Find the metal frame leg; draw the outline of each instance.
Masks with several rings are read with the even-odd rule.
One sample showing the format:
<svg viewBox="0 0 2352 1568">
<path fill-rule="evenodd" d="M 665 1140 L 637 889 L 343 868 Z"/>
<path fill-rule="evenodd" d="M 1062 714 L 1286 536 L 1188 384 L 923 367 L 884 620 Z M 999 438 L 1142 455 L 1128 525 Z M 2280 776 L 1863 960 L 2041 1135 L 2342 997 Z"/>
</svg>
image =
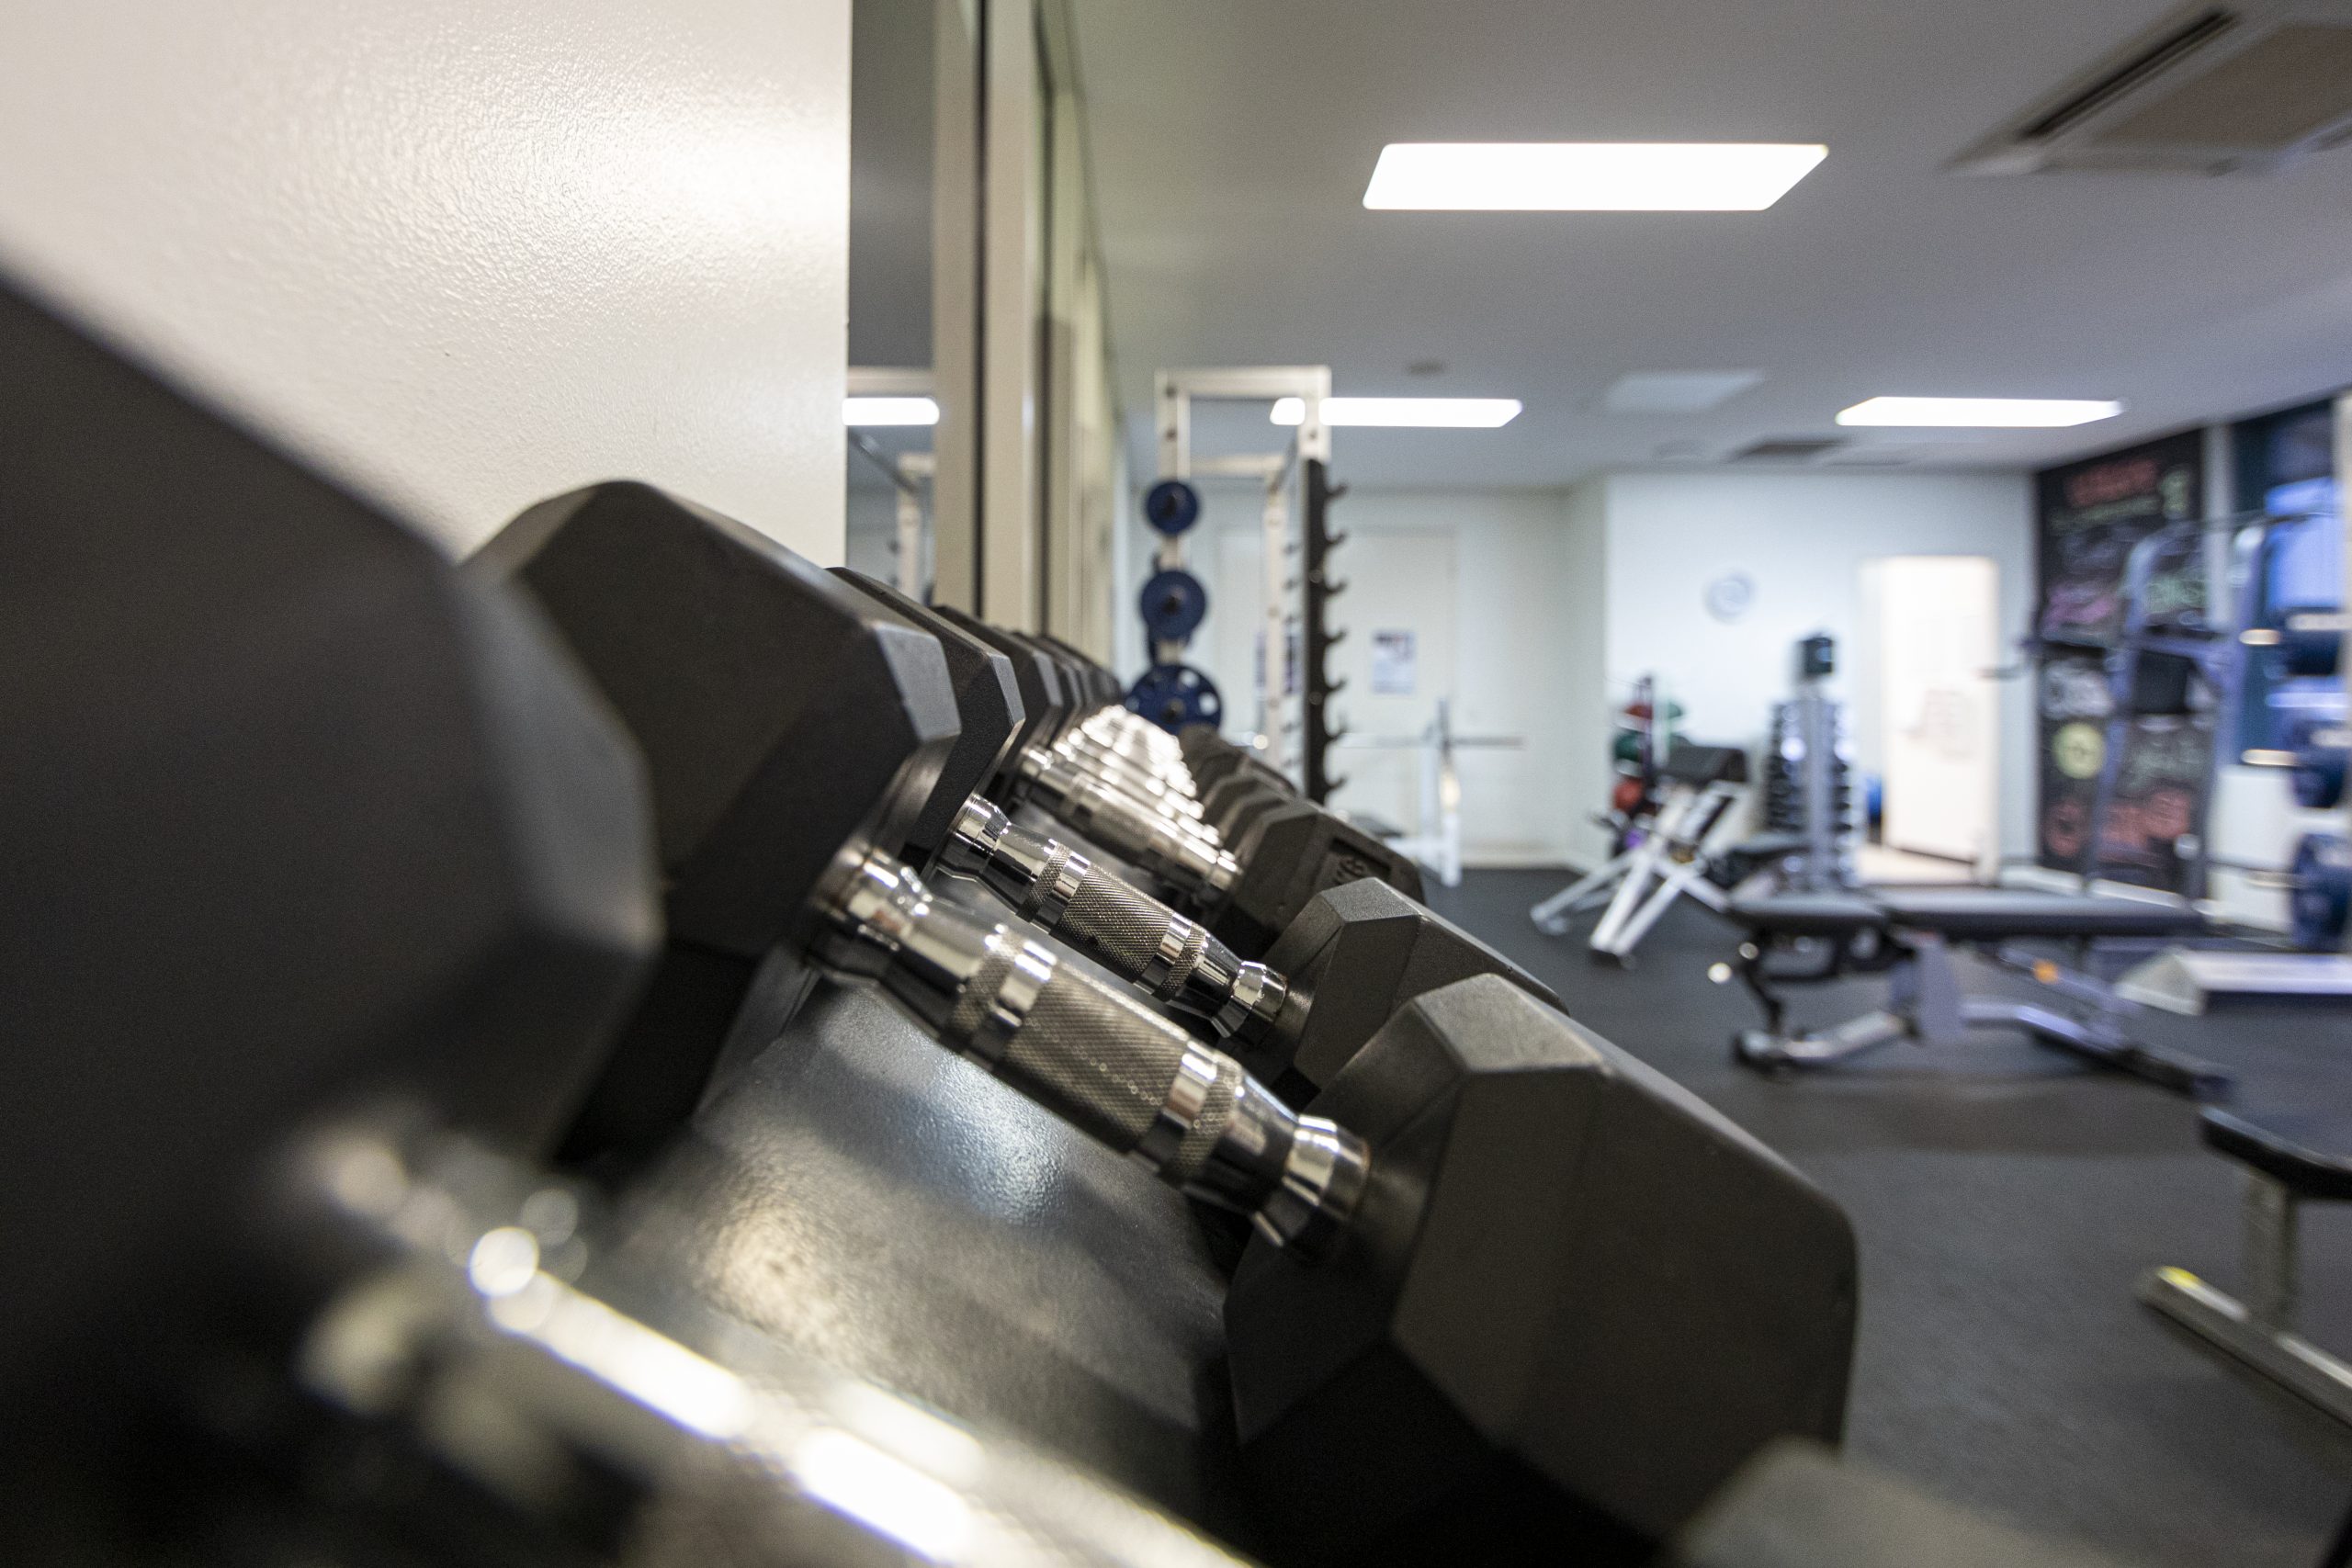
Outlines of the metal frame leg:
<svg viewBox="0 0 2352 1568">
<path fill-rule="evenodd" d="M 2292 1330 L 2297 1314 L 2300 1262 L 2298 1199 L 2279 1182 L 2250 1170 L 2243 1207 L 2242 1258 L 2250 1310 L 2256 1321 L 2277 1330 Z"/>
<path fill-rule="evenodd" d="M 2298 1199 L 2278 1182 L 2250 1171 L 2244 1212 L 2243 1247 L 2249 1301 L 2243 1303 L 2182 1269 L 2167 1267 L 2149 1270 L 2136 1286 L 2137 1298 L 2172 1322 L 2343 1423 L 2352 1427 L 2352 1365 L 2301 1337 L 2292 1328 L 2298 1285 Z"/>
<path fill-rule="evenodd" d="M 1827 1030 L 1781 1033 L 1760 1029 L 1744 1030 L 1734 1037 L 1737 1058 L 1749 1065 L 1763 1066 L 1815 1067 L 1852 1057 L 1910 1036 L 1911 1021 L 1897 1011 L 1878 1010 L 1849 1020 Z"/>
<path fill-rule="evenodd" d="M 1597 928 L 1589 942 L 1592 949 L 1629 963 L 1634 950 L 1677 897 L 1693 890 L 1693 884 L 1702 884 L 1703 868 L 1695 862 L 1679 864 L 1668 874 L 1621 928 L 1609 931 L 1605 941 L 1602 929 Z"/>
<path fill-rule="evenodd" d="M 1913 1007 L 1920 987 L 1918 959 L 1908 955 L 1890 969 L 1889 1006 L 1844 1021 L 1826 1030 L 1789 1032 L 1781 1027 L 1777 1000 L 1771 1006 L 1772 1027 L 1740 1031 L 1733 1036 L 1736 1060 L 1756 1066 L 1806 1068 L 1841 1061 L 1917 1034 L 1917 1021 Z"/>
<path fill-rule="evenodd" d="M 1951 1044 L 1961 1042 L 1968 1025 L 1965 1000 L 1949 945 L 1939 933 L 1901 930 L 1893 937 L 1909 950 L 1911 957 L 1891 976 L 1891 1006 L 1910 1017 L 1915 1033 L 1923 1043 Z"/>
<path fill-rule="evenodd" d="M 1966 1022 L 1973 1027 L 2018 1027 L 2029 1032 L 2040 1043 L 2058 1048 L 2172 1091 L 2201 1100 L 2225 1095 L 2232 1082 L 2227 1070 L 2198 1057 L 2136 1041 L 2106 1016 L 2076 1017 L 2029 1001 L 2002 998 L 1968 998 L 1963 1008 Z"/>
<path fill-rule="evenodd" d="M 1590 952 L 1604 956 L 1617 956 L 1615 946 L 1619 932 L 1641 905 L 1667 852 L 1668 841 L 1661 834 L 1654 834 L 1631 852 L 1631 861 L 1606 909 L 1587 940 Z"/>
<path fill-rule="evenodd" d="M 1638 851 L 1626 851 L 1530 909 L 1531 920 L 1545 934 L 1556 936 L 1566 933 L 1566 917 L 1596 900 L 1599 894 L 1623 877 Z"/>
<path fill-rule="evenodd" d="M 2127 1026 L 2142 1011 L 2137 1004 L 2120 995 L 2112 984 L 2080 967 L 2064 964 L 2019 945 L 2004 943 L 1986 953 L 1999 965 L 2033 979 L 2037 984 L 2086 1010 L 2070 1014 L 2030 1003 L 1984 1003 L 1978 1008 L 1985 1023 L 2022 1026 L 2042 1042 L 2192 1097 L 2205 1100 L 2225 1096 L 2231 1087 L 2231 1074 L 2212 1062 L 2136 1041 Z"/>
<path fill-rule="evenodd" d="M 1727 913 L 1730 906 L 1729 895 L 1707 877 L 1704 863 L 1699 863 L 1696 867 L 1693 878 L 1684 886 L 1683 893 L 1719 915 Z"/>
</svg>

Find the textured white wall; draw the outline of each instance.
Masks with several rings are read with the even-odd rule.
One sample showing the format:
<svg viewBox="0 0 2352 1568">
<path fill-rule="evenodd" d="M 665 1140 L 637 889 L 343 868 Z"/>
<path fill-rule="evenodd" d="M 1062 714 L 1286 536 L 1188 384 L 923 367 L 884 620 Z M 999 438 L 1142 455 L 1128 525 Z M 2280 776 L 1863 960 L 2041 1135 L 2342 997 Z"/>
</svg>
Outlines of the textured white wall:
<svg viewBox="0 0 2352 1568">
<path fill-rule="evenodd" d="M 627 475 L 676 488 L 830 563 L 843 550 L 841 399 L 845 310 L 849 0 L 671 0 L 661 6 L 591 6 L 555 0 L 28 0 L 0 14 L 0 264 L 409 513 L 455 551 L 471 547 L 529 502 L 596 479 Z"/>
</svg>

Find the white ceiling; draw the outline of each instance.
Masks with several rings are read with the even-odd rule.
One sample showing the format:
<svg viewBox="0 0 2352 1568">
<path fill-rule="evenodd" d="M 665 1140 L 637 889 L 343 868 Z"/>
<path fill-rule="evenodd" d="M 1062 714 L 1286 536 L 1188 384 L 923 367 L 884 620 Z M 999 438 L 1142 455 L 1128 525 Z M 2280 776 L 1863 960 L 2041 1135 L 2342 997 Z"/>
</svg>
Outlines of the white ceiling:
<svg viewBox="0 0 2352 1568">
<path fill-rule="evenodd" d="M 1849 452 L 1940 466 L 2039 465 L 2197 421 L 2280 405 L 2352 383 L 2352 147 L 2264 181 L 2087 175 L 1989 180 L 1941 174 L 1943 161 L 2170 8 L 2165 0 L 1089 0 L 1075 8 L 1122 378 L 1138 463 L 1148 467 L 1150 374 L 1159 366 L 1329 362 L 1340 393 L 1514 395 L 1527 411 L 1501 432 L 1338 432 L 1335 467 L 1356 483 L 1520 487 L 1567 483 L 1600 468 L 1712 458 L 1758 438 L 1831 434 L 1836 410 L 1880 393 L 2122 398 L 2124 417 L 2068 432 L 1861 433 Z M 1473 214 L 1365 212 L 1360 197 L 1383 143 L 1418 139 L 1826 141 L 1829 160 L 1772 210 L 1759 214 Z M 1767 379 L 1711 413 L 1625 415 L 1601 410 L 1606 387 L 1629 370 L 1761 369 Z M 1280 437 L 1255 414 L 1209 424 L 1202 441 L 1270 446 Z"/>
</svg>

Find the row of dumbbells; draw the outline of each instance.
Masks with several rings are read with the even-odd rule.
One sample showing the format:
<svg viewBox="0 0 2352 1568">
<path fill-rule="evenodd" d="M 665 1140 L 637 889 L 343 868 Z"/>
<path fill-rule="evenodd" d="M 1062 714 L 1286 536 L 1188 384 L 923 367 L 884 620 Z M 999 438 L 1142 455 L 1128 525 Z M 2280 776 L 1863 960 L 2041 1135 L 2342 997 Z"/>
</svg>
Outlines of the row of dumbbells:
<svg viewBox="0 0 2352 1568">
<path fill-rule="evenodd" d="M 1838 1433 L 1852 1338 L 1853 1242 L 1837 1209 L 1730 1124 L 1563 1017 L 1542 987 L 1421 906 L 1411 865 L 1209 735 L 1175 741 L 1115 707 L 1116 682 L 1069 650 L 924 607 L 647 486 L 607 484 L 532 507 L 458 570 L 408 532 L 21 299 L 0 294 L 0 414 L 21 443 L 0 474 L 0 660 L 8 671 L 0 809 L 15 839 L 0 1021 L 24 1073 L 7 1105 L 0 1392 L 18 1414 L 0 1457 L 12 1473 L 62 1476 L 17 1529 L 80 1529 L 106 1476 L 155 1492 L 142 1531 L 232 1471 L 319 1530 L 500 1561 L 707 1554 L 717 1531 L 757 1529 L 745 1551 L 776 1560 L 955 1555 L 845 1500 L 858 1460 L 827 1435 L 888 1450 L 908 1430 L 812 1374 L 753 1386 L 617 1309 L 585 1257 L 594 1197 L 558 1168 L 611 1169 L 680 1130 L 730 1056 L 778 1041 L 816 983 L 877 986 L 927 1035 L 1251 1232 L 1224 1303 L 1236 1430 L 1277 1539 L 1327 1559 L 1420 1541 L 1654 1543 L 1770 1438 Z M 893 1461 L 974 1504 L 1026 1556 L 1177 1561 L 1203 1547 L 1134 1507 L 942 1462 L 919 1442 Z M 320 1427 L 406 1435 L 431 1462 L 397 1519 L 311 1496 Z"/>
</svg>

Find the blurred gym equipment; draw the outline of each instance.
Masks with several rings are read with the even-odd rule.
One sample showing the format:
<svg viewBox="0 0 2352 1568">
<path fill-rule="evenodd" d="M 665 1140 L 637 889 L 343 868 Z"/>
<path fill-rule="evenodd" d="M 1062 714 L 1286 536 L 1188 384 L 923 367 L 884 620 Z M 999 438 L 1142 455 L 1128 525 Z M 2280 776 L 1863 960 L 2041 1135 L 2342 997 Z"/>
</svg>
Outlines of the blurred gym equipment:
<svg viewBox="0 0 2352 1568">
<path fill-rule="evenodd" d="M 2298 1334 L 2299 1211 L 2303 1202 L 2352 1201 L 2352 1127 L 2334 1106 L 2255 1114 L 2208 1108 L 2199 1116 L 2204 1144 L 2246 1168 L 2241 1260 L 2247 1294 L 2243 1303 L 2177 1266 L 2152 1269 L 2138 1283 L 2139 1299 L 2180 1326 L 2341 1422 L 2352 1424 L 2352 1365 Z"/>
<path fill-rule="evenodd" d="M 1717 965 L 1713 976 L 1720 983 L 1737 976 L 1767 1013 L 1764 1029 L 1738 1031 L 1732 1039 L 1735 1060 L 1765 1069 L 1817 1067 L 1907 1039 L 1924 1044 L 1955 1044 L 1973 1028 L 2020 1028 L 2039 1042 L 2188 1095 L 2205 1099 L 2226 1093 L 2230 1077 L 2212 1064 L 2139 1040 L 2128 1029 L 2134 1006 L 2087 969 L 2007 944 L 2021 939 L 2052 940 L 2083 947 L 2102 937 L 2161 938 L 2201 931 L 2205 919 L 2191 908 L 2167 900 L 2055 894 L 1972 886 L 1819 893 L 1782 892 L 1734 897 L 1726 913 L 1749 932 L 1736 965 Z M 1826 1030 L 1790 1031 L 1780 987 L 1825 982 L 1853 973 L 1886 973 L 1888 1005 Z M 1951 956 L 1953 947 L 1967 947 L 2041 985 L 2061 1000 L 2054 1007 L 1999 995 L 1966 995 Z"/>
</svg>

